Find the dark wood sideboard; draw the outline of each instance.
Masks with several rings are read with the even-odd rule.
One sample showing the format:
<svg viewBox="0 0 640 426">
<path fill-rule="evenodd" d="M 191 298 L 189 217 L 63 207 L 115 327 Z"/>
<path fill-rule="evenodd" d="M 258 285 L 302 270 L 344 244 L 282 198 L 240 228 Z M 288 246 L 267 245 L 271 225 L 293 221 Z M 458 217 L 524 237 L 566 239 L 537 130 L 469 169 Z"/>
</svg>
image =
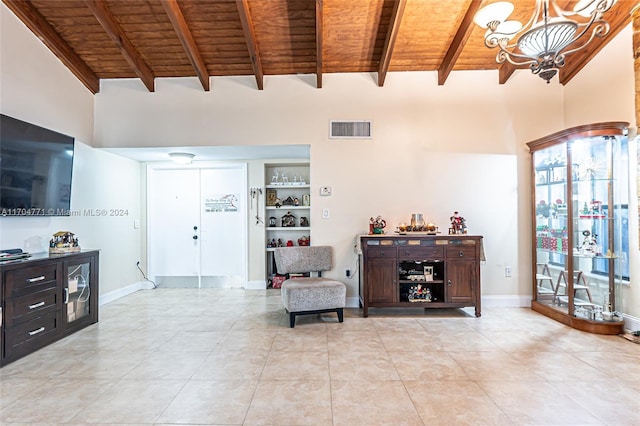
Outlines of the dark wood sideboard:
<svg viewBox="0 0 640 426">
<path fill-rule="evenodd" d="M 65 254 L 35 254 L 29 258 L 10 262 L 0 263 L 0 280 L 1 286 L 0 299 L 0 366 L 10 363 L 70 334 L 97 322 L 98 314 L 99 251 L 94 250 Z"/>
<path fill-rule="evenodd" d="M 474 307 L 476 318 L 481 316 L 481 303 L 480 262 L 484 260 L 483 237 L 470 235 L 365 235 L 359 236 L 360 258 L 360 293 L 359 300 L 364 318 L 368 316 L 369 308 L 392 307 L 451 308 Z M 415 291 L 418 286 L 429 295 L 427 299 L 415 298 Z M 430 271 L 429 277 L 425 278 L 425 271 Z"/>
</svg>

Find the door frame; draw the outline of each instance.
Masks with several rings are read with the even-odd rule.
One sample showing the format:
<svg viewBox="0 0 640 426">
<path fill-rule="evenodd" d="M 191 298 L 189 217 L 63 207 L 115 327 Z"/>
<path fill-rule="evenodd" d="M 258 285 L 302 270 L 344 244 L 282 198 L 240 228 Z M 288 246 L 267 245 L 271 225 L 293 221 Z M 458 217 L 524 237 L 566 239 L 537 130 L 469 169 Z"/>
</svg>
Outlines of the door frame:
<svg viewBox="0 0 640 426">
<path fill-rule="evenodd" d="M 243 275 L 242 280 L 243 282 L 242 287 L 246 289 L 249 281 L 249 266 L 248 262 L 249 244 L 249 234 L 248 230 L 250 211 L 248 202 L 249 198 L 247 193 L 248 177 L 248 163 L 239 161 L 222 162 L 208 161 L 203 161 L 185 165 L 168 162 L 147 163 L 145 177 L 145 206 L 144 215 L 146 224 L 145 229 L 146 251 L 145 255 L 147 266 L 148 277 L 155 282 L 156 278 L 151 259 L 151 225 L 149 219 L 151 184 L 150 176 L 154 171 L 163 170 L 190 170 L 213 169 L 225 169 L 234 168 L 242 170 L 242 182 L 241 186 L 243 190 L 241 194 L 242 202 L 245 207 L 245 216 L 242 222 L 242 233 L 244 237 L 242 240 L 243 247 L 242 252 Z M 201 266 L 199 258 L 198 263 L 198 278 L 199 282 L 202 275 L 200 273 Z M 198 208 L 201 216 L 202 205 L 199 203 Z"/>
</svg>

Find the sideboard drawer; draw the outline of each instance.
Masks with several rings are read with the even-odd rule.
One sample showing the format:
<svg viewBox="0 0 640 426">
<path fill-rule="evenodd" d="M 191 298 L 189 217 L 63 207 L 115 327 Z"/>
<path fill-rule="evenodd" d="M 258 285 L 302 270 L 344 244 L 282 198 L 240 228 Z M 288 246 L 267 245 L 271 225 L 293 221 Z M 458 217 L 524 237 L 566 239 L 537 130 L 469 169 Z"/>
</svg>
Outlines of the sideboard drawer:
<svg viewBox="0 0 640 426">
<path fill-rule="evenodd" d="M 397 250 L 395 246 L 368 246 L 366 249 L 366 256 L 369 258 L 384 258 L 395 259 L 397 256 Z"/>
<path fill-rule="evenodd" d="M 44 265 L 10 270 L 6 272 L 4 281 L 6 288 L 5 297 L 14 297 L 30 293 L 34 288 L 48 284 L 52 286 L 56 286 L 57 277 L 58 273 L 57 264 L 53 263 Z"/>
<path fill-rule="evenodd" d="M 7 358 L 12 358 L 26 353 L 30 353 L 37 348 L 44 346 L 56 338 L 59 326 L 58 321 L 58 312 L 54 311 L 33 319 L 33 320 L 21 323 L 13 327 L 7 327 L 5 337 L 7 344 L 5 348 Z"/>
<path fill-rule="evenodd" d="M 440 259 L 444 258 L 444 247 L 408 246 L 398 248 L 398 257 L 401 259 L 419 260 L 434 259 Z"/>
<path fill-rule="evenodd" d="M 6 300 L 6 313 L 5 318 L 7 327 L 10 327 L 42 315 L 47 312 L 57 310 L 58 306 L 59 293 L 57 288 L 53 287 L 45 290 Z"/>
<path fill-rule="evenodd" d="M 474 259 L 476 256 L 476 246 L 447 246 L 447 258 L 451 259 L 452 258 L 461 258 Z"/>
</svg>

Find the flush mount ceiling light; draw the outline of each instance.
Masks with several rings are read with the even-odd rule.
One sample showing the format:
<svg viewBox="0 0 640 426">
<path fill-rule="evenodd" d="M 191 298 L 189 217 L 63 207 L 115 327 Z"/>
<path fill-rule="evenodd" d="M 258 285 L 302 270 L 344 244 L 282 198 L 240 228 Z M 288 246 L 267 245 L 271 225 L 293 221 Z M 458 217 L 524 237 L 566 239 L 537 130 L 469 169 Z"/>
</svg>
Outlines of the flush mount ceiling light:
<svg viewBox="0 0 640 426">
<path fill-rule="evenodd" d="M 616 0 L 579 0 L 571 10 L 565 10 L 558 5 L 556 0 L 536 0 L 535 9 L 530 19 L 525 25 L 515 20 L 507 20 L 515 8 L 512 3 L 503 1 L 490 4 L 479 10 L 474 18 L 474 22 L 482 28 L 487 28 L 484 41 L 488 48 L 499 48 L 496 58 L 498 63 L 510 62 L 515 65 L 529 65 L 532 72 L 548 82 L 565 65 L 565 56 L 583 49 L 596 37 L 605 37 L 609 32 L 610 26 L 601 16 L 612 8 Z M 509 42 L 517 36 L 517 41 L 509 45 Z"/>
<path fill-rule="evenodd" d="M 191 153 L 179 152 L 171 152 L 173 153 L 169 153 L 169 156 L 173 162 L 180 164 L 190 164 L 192 161 L 195 155 Z"/>
</svg>

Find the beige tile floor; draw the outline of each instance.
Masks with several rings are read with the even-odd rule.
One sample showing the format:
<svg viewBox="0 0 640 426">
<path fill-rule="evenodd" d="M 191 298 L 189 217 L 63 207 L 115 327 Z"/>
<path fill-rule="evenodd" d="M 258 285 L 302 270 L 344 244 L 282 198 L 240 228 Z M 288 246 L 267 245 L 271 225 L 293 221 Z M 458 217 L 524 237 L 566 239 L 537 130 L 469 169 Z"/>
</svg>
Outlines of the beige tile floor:
<svg viewBox="0 0 640 426">
<path fill-rule="evenodd" d="M 295 329 L 290 329 L 279 300 L 279 291 L 161 289 L 138 292 L 101 307 L 99 323 L 0 369 L 0 425 L 33 423 L 288 425 L 640 425 L 640 346 L 616 336 L 596 336 L 573 330 L 527 309 L 485 309 L 482 318 L 476 318 L 462 310 L 371 310 L 370 318 L 361 318 L 359 309 L 348 309 L 343 324 L 338 323 L 334 315 L 299 317 Z"/>
</svg>

